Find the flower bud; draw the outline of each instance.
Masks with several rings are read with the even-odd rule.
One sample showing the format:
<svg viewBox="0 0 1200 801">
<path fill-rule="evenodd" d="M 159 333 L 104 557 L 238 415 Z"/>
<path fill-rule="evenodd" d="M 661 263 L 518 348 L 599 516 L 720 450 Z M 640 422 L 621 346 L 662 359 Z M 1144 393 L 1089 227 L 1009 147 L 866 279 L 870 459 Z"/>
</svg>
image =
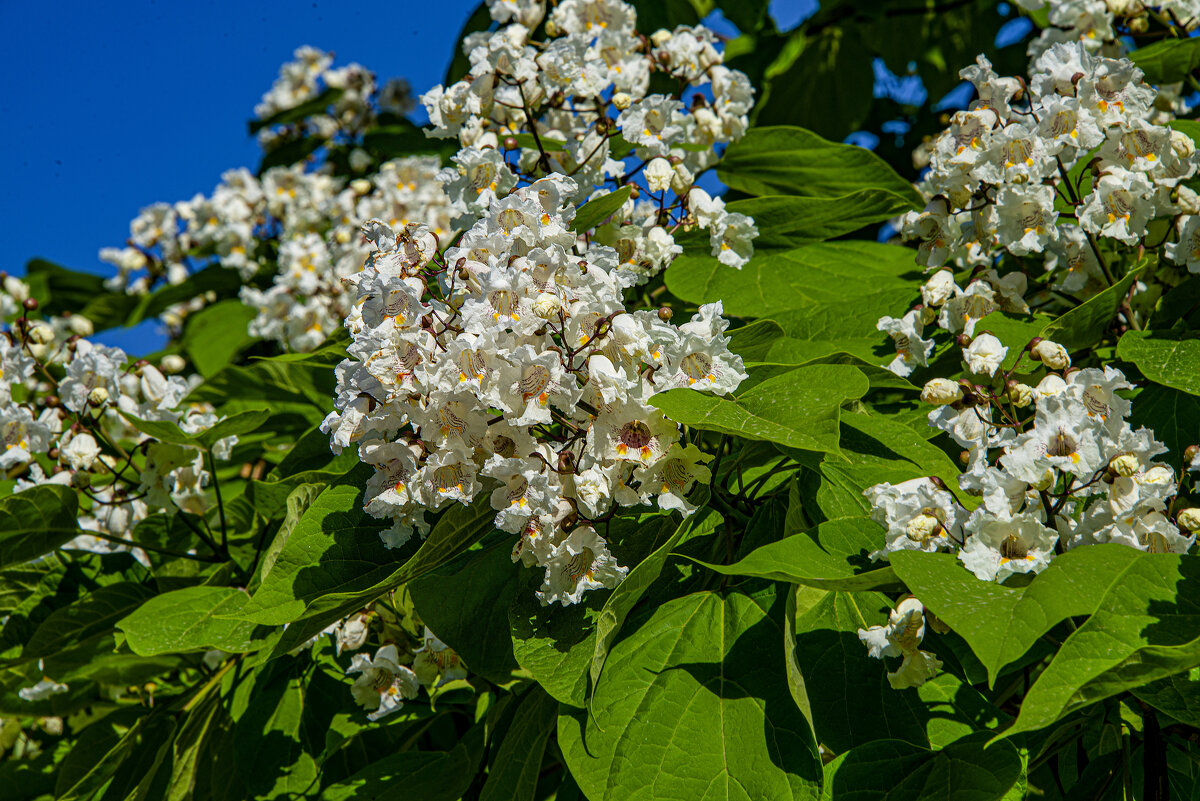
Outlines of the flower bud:
<svg viewBox="0 0 1200 801">
<path fill-rule="evenodd" d="M 181 373 L 186 367 L 186 361 L 180 356 L 176 354 L 170 354 L 163 357 L 160 364 L 162 372 L 169 375 Z"/>
<path fill-rule="evenodd" d="M 1148 16 L 1145 14 L 1128 19 L 1128 27 L 1131 33 L 1136 34 L 1145 33 L 1149 28 Z"/>
<path fill-rule="evenodd" d="M 1200 531 L 1200 508 L 1188 508 L 1180 511 L 1176 519 L 1179 527 L 1190 533 Z"/>
<path fill-rule="evenodd" d="M 355 193 L 355 194 L 362 195 L 369 194 L 372 189 L 372 184 L 368 179 L 360 178 L 350 182 L 350 186 Z"/>
<path fill-rule="evenodd" d="M 1068 352 L 1063 346 L 1050 340 L 1039 340 L 1031 349 L 1031 356 L 1036 360 L 1040 361 L 1052 370 L 1063 370 L 1070 366 L 1071 362 Z"/>
<path fill-rule="evenodd" d="M 1025 384 L 1014 382 L 1008 389 L 1008 395 L 1014 406 L 1018 408 L 1024 408 L 1028 406 L 1033 402 L 1034 396 L 1034 389 Z"/>
<path fill-rule="evenodd" d="M 1141 468 L 1140 460 L 1132 453 L 1124 453 L 1116 456 L 1111 459 L 1108 466 L 1109 471 L 1121 477 L 1131 477 L 1137 473 Z"/>
<path fill-rule="evenodd" d="M 665 158 L 658 157 L 651 160 L 644 170 L 644 174 L 650 191 L 657 192 L 662 192 L 669 189 L 674 172 L 669 162 Z"/>
<path fill-rule="evenodd" d="M 30 297 L 24 299 L 22 304 L 25 309 L 31 311 L 37 309 L 39 305 L 37 299 Z"/>
<path fill-rule="evenodd" d="M 616 92 L 612 98 L 612 102 L 615 108 L 622 111 L 628 109 L 632 103 L 632 99 L 630 95 L 624 92 Z"/>
<path fill-rule="evenodd" d="M 534 301 L 533 308 L 534 314 L 543 319 L 552 319 L 557 316 L 562 307 L 561 301 L 557 295 L 543 292 L 539 294 Z"/>
<path fill-rule="evenodd" d="M 921 392 L 921 400 L 926 403 L 937 405 L 946 405 L 954 403 L 962 399 L 963 395 L 961 387 L 956 383 L 950 380 L 942 378 L 934 378 L 927 382 Z"/>
<path fill-rule="evenodd" d="M 109 392 L 103 387 L 95 387 L 89 392 L 87 400 L 89 405 L 96 408 L 104 405 L 109 399 Z"/>
<path fill-rule="evenodd" d="M 1200 194 L 1181 183 L 1176 187 L 1174 199 L 1176 204 L 1182 213 L 1188 215 L 1200 215 Z"/>
<path fill-rule="evenodd" d="M 557 24 L 552 20 L 547 20 L 544 27 L 546 35 L 551 38 L 559 36 L 561 32 Z"/>
<path fill-rule="evenodd" d="M 922 513 L 917 515 L 910 520 L 906 527 L 906 535 L 911 541 L 923 543 L 936 535 L 941 526 L 940 521 L 934 516 Z"/>
<path fill-rule="evenodd" d="M 1185 470 L 1190 463 L 1197 462 L 1197 458 L 1200 457 L 1200 445 L 1193 444 L 1185 448 L 1184 453 Z"/>
<path fill-rule="evenodd" d="M 34 343 L 38 345 L 49 345 L 55 340 L 55 333 L 52 327 L 45 323 L 39 322 L 30 327 L 29 334 L 29 339 Z"/>
<path fill-rule="evenodd" d="M 651 34 L 650 40 L 655 47 L 660 47 L 671 39 L 673 35 L 671 31 L 664 28 L 665 29 L 660 29 Z"/>
<path fill-rule="evenodd" d="M 673 317 L 673 310 L 667 306 L 663 306 L 658 309 L 657 314 L 660 320 L 667 322 Z"/>
</svg>

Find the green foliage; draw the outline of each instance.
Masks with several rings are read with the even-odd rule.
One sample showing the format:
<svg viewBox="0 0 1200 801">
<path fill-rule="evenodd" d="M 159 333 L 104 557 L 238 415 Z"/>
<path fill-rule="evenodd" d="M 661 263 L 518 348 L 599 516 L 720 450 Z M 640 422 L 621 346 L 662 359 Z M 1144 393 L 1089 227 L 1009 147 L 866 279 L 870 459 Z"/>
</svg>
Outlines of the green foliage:
<svg viewBox="0 0 1200 801">
<path fill-rule="evenodd" d="M 1144 72 L 1147 81 L 1157 84 L 1166 84 L 1180 82 L 1195 74 L 1200 65 L 1200 43 L 1190 38 L 1163 40 L 1135 50 L 1129 54 L 1130 59 Z"/>
</svg>

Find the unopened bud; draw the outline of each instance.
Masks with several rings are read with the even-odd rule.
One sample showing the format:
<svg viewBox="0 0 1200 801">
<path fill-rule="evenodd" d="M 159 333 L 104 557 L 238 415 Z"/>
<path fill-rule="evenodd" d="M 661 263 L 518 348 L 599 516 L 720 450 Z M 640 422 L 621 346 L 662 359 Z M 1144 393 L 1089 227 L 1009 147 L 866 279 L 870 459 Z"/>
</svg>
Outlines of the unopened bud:
<svg viewBox="0 0 1200 801">
<path fill-rule="evenodd" d="M 182 372 L 186 367 L 186 362 L 183 357 L 176 354 L 170 354 L 163 357 L 160 364 L 162 372 L 166 374 L 177 374 Z"/>
<path fill-rule="evenodd" d="M 29 329 L 29 339 L 36 344 L 41 345 L 49 345 L 55 340 L 55 333 L 52 327 L 45 323 L 36 323 Z"/>
<path fill-rule="evenodd" d="M 504 148 L 509 151 L 516 150 L 519 148 L 519 142 L 515 137 L 509 136 L 504 139 L 503 144 Z"/>
<path fill-rule="evenodd" d="M 89 487 L 91 483 L 90 473 L 83 470 L 77 470 L 73 472 L 69 483 L 71 487 L 77 489 L 84 489 Z"/>
<path fill-rule="evenodd" d="M 109 394 L 105 387 L 95 387 L 89 392 L 87 400 L 89 405 L 95 408 L 102 406 L 109 401 Z"/>
<path fill-rule="evenodd" d="M 612 102 L 615 108 L 622 111 L 628 109 L 632 103 L 632 99 L 630 95 L 624 92 L 616 92 L 612 98 Z"/>
<path fill-rule="evenodd" d="M 956 336 L 956 342 L 959 346 L 964 348 L 969 347 L 972 341 L 972 337 L 968 336 L 968 335 L 964 333 Z"/>
<path fill-rule="evenodd" d="M 1194 462 L 1196 462 L 1198 457 L 1200 457 L 1200 445 L 1193 444 L 1184 449 L 1184 456 L 1185 468 Z"/>
<path fill-rule="evenodd" d="M 552 319 L 557 316 L 562 307 L 562 303 L 559 297 L 553 293 L 543 292 L 538 295 L 534 301 L 533 307 L 533 311 L 535 315 L 543 319 Z"/>
<path fill-rule="evenodd" d="M 934 378 L 927 382 L 923 388 L 920 397 L 923 402 L 935 405 L 946 405 L 954 403 L 963 398 L 962 388 L 956 382 L 943 378 Z"/>
<path fill-rule="evenodd" d="M 929 476 L 927 480 L 937 488 L 943 491 L 948 491 L 945 481 L 938 476 Z"/>
<path fill-rule="evenodd" d="M 38 301 L 35 298 L 29 297 L 24 300 L 22 305 L 25 309 L 30 311 L 35 310 L 39 307 Z"/>
<path fill-rule="evenodd" d="M 657 315 L 661 321 L 667 322 L 671 320 L 673 316 L 673 310 L 667 306 L 658 308 Z"/>
<path fill-rule="evenodd" d="M 922 513 L 917 515 L 910 520 L 906 527 L 906 536 L 914 542 L 923 543 L 934 537 L 941 528 L 941 523 L 937 518 L 931 515 Z"/>
<path fill-rule="evenodd" d="M 1072 364 L 1068 352 L 1062 345 L 1050 340 L 1040 340 L 1030 350 L 1031 356 L 1036 360 L 1040 361 L 1052 370 L 1064 370 Z"/>
<path fill-rule="evenodd" d="M 1180 511 L 1176 519 L 1179 527 L 1190 533 L 1200 531 L 1200 508 L 1188 508 Z"/>
<path fill-rule="evenodd" d="M 1108 466 L 1109 471 L 1121 477 L 1132 477 L 1142 468 L 1139 459 L 1132 453 L 1124 453 L 1116 456 L 1111 459 Z"/>
<path fill-rule="evenodd" d="M 1034 389 L 1026 384 L 1013 382 L 1015 383 L 1008 388 L 1008 397 L 1016 408 L 1023 408 L 1027 407 L 1033 402 L 1035 394 Z"/>
<path fill-rule="evenodd" d="M 1144 14 L 1132 18 L 1128 20 L 1128 27 L 1131 33 L 1136 34 L 1144 33 L 1148 31 L 1149 25 L 1148 16 Z"/>
</svg>

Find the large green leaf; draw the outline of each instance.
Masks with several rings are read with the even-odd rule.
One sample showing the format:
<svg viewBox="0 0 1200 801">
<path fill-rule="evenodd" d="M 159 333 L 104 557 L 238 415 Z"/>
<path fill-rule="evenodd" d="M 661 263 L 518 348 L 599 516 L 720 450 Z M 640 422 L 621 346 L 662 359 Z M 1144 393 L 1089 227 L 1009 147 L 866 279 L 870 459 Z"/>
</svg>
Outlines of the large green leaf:
<svg viewBox="0 0 1200 801">
<path fill-rule="evenodd" d="M 945 672 L 915 690 L 894 690 L 886 679 L 887 670 L 897 667 L 869 657 L 857 631 L 885 623 L 892 602 L 881 593 L 829 591 L 812 587 L 802 587 L 795 593 L 795 668 L 811 689 L 808 696 L 812 720 L 819 740 L 835 754 L 884 736 L 901 739 L 922 746 L 940 746 L 983 728 L 996 725 L 1001 714 L 955 675 Z"/>
<path fill-rule="evenodd" d="M 841 406 L 845 401 L 862 397 L 869 390 L 869 381 L 859 370 L 846 365 L 812 365 L 790 369 L 760 382 L 734 396 L 719 397 L 686 389 L 676 389 L 654 396 L 651 402 L 672 420 L 699 429 L 717 431 L 756 440 L 768 441 L 803 450 L 835 453 L 838 449 L 838 422 Z"/>
<path fill-rule="evenodd" d="M 1200 67 L 1200 40 L 1193 38 L 1176 38 L 1163 40 L 1131 52 L 1128 56 L 1145 74 L 1147 82 L 1158 84 L 1178 83 L 1195 74 Z"/>
<path fill-rule="evenodd" d="M 948 798 L 973 801 L 1000 801 L 1019 782 L 1023 772 L 1022 760 L 1016 749 L 1006 743 L 985 748 L 986 736 L 971 735 L 935 752 L 899 740 L 881 739 L 855 748 L 839 756 L 824 767 L 825 785 L 822 798 L 831 801 L 943 801 Z"/>
<path fill-rule="evenodd" d="M 1069 713 L 1116 694 L 1200 665 L 1200 557 L 1169 554 L 1145 554 L 1125 569 L 1103 597 L 1094 614 L 1069 637 L 1026 695 L 1017 720 L 1004 736 L 1044 728 Z"/>
<path fill-rule="evenodd" d="M 652 583 L 659 577 L 666 562 L 674 549 L 685 540 L 713 531 L 722 521 L 721 516 L 709 509 L 703 509 L 681 523 L 672 536 L 662 545 L 631 570 L 606 601 L 597 620 L 595 646 L 590 668 L 590 677 L 594 688 L 598 682 L 609 651 L 627 617 Z"/>
<path fill-rule="evenodd" d="M 1128 331 L 1120 339 L 1117 350 L 1118 356 L 1136 364 L 1146 378 L 1163 385 L 1195 395 L 1200 395 L 1200 340 L 1194 332 L 1187 331 L 1167 330 L 1163 331 Z"/>
<path fill-rule="evenodd" d="M 247 331 L 248 324 L 257 314 L 255 309 L 247 306 L 237 299 L 229 299 L 209 306 L 189 317 L 180 344 L 190 357 L 198 372 L 207 379 L 232 361 L 240 350 L 254 340 Z"/>
<path fill-rule="evenodd" d="M 892 313 L 900 312 L 917 294 L 914 278 L 920 279 L 911 249 L 853 240 L 814 244 L 794 249 L 759 253 L 740 271 L 686 253 L 675 260 L 667 272 L 667 283 L 671 292 L 680 298 L 699 304 L 720 300 L 727 315 L 742 317 L 772 317 L 787 332 L 790 326 L 777 315 L 787 312 L 824 309 L 841 316 L 870 317 L 869 326 L 872 331 L 878 318 L 876 311 L 885 308 Z M 846 288 L 855 286 L 853 304 L 848 304 Z"/>
<path fill-rule="evenodd" d="M 818 197 L 839 197 L 867 188 L 885 189 L 908 199 L 913 205 L 921 205 L 921 198 L 911 184 L 896 173 L 884 160 L 865 148 L 830 141 L 806 129 L 792 126 L 752 127 L 743 138 L 728 147 L 718 167 L 718 176 L 723 183 L 736 190 L 755 195 L 779 194 Z"/>
<path fill-rule="evenodd" d="M 1012 588 L 978 579 L 959 564 L 955 555 L 903 551 L 891 554 L 891 561 L 897 575 L 914 595 L 965 640 L 987 669 L 989 683 L 993 683 L 1004 666 L 1020 658 L 1043 635 L 1066 618 L 1091 615 L 1095 611 L 1110 588 L 1146 554 L 1117 544 L 1076 549 L 1055 558 L 1047 568 L 1024 587 Z"/>
<path fill-rule="evenodd" d="M 106 586 L 100 587 L 75 603 L 57 610 L 49 615 L 40 625 L 29 640 L 22 653 L 22 659 L 43 657 L 63 650 L 67 647 L 95 635 L 111 629 L 120 620 L 153 595 L 151 590 L 142 585 L 131 582 L 119 582 Z"/>
<path fill-rule="evenodd" d="M 423 622 L 462 657 L 471 671 L 498 683 L 507 682 L 518 665 L 513 655 L 508 623 L 508 609 L 518 589 L 521 565 L 514 565 L 511 558 L 512 545 L 506 539 L 479 552 L 474 552 L 410 583 L 409 588 L 417 613 Z"/>
<path fill-rule="evenodd" d="M 219 298 L 234 296 L 242 285 L 238 270 L 213 264 L 194 273 L 181 283 L 167 285 L 149 294 L 137 296 L 138 302 L 125 321 L 125 325 L 133 325 L 143 320 L 156 317 L 172 305 L 187 301 L 210 292 L 215 292 Z"/>
<path fill-rule="evenodd" d="M 253 409 L 233 414 L 206 430 L 195 435 L 191 435 L 182 431 L 177 424 L 169 421 L 156 421 L 144 420 L 122 411 L 123 417 L 136 429 L 162 442 L 204 449 L 211 447 L 222 438 L 249 433 L 257 430 L 272 416 L 269 409 Z"/>
<path fill-rule="evenodd" d="M 249 796 L 270 798 L 303 793 L 316 781 L 318 769 L 312 755 L 306 752 L 302 740 L 306 682 L 294 674 L 290 664 L 282 669 L 260 671 L 248 692 L 247 706 L 238 716 L 233 734 L 235 761 L 237 773 Z"/>
<path fill-rule="evenodd" d="M 1105 289 L 1076 308 L 1072 309 L 1044 327 L 1040 336 L 1060 343 L 1071 352 L 1090 347 L 1099 342 L 1111 324 L 1120 306 L 1142 269 L 1134 268 L 1115 284 Z"/>
<path fill-rule="evenodd" d="M 1200 398 L 1192 394 L 1156 384 L 1148 384 L 1139 391 L 1134 399 L 1129 422 L 1133 428 L 1144 426 L 1154 431 L 1154 436 L 1168 447 L 1172 460 L 1180 460 L 1188 446 L 1200 443 Z"/>
<path fill-rule="evenodd" d="M 539 773 L 547 741 L 555 726 L 558 708 L 558 703 L 536 684 L 523 698 L 506 733 L 497 750 L 492 769 L 479 795 L 480 801 L 533 801 L 538 783 Z"/>
<path fill-rule="evenodd" d="M 839 197 L 809 197 L 774 195 L 734 201 L 727 205 L 727 211 L 752 216 L 759 233 L 754 243 L 756 250 L 789 249 L 834 238 L 889 219 L 912 208 L 911 199 L 885 189 L 860 189 Z"/>
<path fill-rule="evenodd" d="M 69 269 L 43 259 L 33 259 L 27 263 L 25 280 L 29 283 L 32 297 L 38 300 L 40 313 L 48 315 L 60 315 L 64 312 L 81 315 L 91 321 L 97 331 L 122 324 L 129 313 L 139 302 L 138 297 L 121 292 L 116 292 L 105 289 L 103 276 Z"/>
<path fill-rule="evenodd" d="M 1200 676 L 1197 675 L 1200 671 L 1194 669 L 1186 673 L 1180 673 L 1137 687 L 1131 688 L 1131 692 L 1139 699 L 1191 727 L 1200 729 Z"/>
<path fill-rule="evenodd" d="M 245 606 L 249 598 L 246 593 L 235 588 L 208 586 L 195 586 L 164 593 L 147 601 L 116 625 L 125 633 L 127 642 L 134 653 L 144 656 L 216 649 L 234 653 L 250 651 L 257 647 L 256 626 L 252 623 L 229 618 Z"/>
<path fill-rule="evenodd" d="M 882 532 L 877 524 L 864 517 L 855 517 L 825 521 L 814 532 L 795 534 L 756 549 L 743 559 L 731 565 L 723 565 L 700 562 L 707 568 L 726 575 L 754 577 L 799 584 L 825 589 L 849 591 L 890 590 L 900 589 L 902 585 L 891 567 L 882 566 L 862 571 L 854 568 L 872 567 L 868 554 L 882 546 Z"/>
<path fill-rule="evenodd" d="M 0 568 L 26 562 L 49 552 L 68 542 L 80 533 L 76 520 L 78 501 L 76 492 L 70 488 L 54 484 L 44 484 L 0 499 Z"/>
<path fill-rule="evenodd" d="M 559 714 L 559 742 L 572 774 L 591 801 L 622 799 L 796 799 L 818 797 L 819 765 L 807 722 L 792 700 L 778 660 L 764 657 L 776 653 L 783 632 L 777 617 L 784 604 L 772 594 L 757 598 L 734 592 L 725 596 L 704 591 L 666 602 L 612 650 L 589 712 Z"/>
<path fill-rule="evenodd" d="M 579 208 L 570 226 L 571 230 L 578 232 L 585 232 L 593 228 L 620 209 L 629 198 L 632 190 L 632 186 L 628 185 L 587 202 Z"/>
<path fill-rule="evenodd" d="M 475 775 L 482 726 L 476 726 L 450 751 L 416 750 L 395 752 L 375 761 L 347 778 L 325 787 L 319 797 L 323 801 L 381 801 L 393 799 L 400 795 L 430 801 L 455 801 L 463 796 Z"/>
</svg>

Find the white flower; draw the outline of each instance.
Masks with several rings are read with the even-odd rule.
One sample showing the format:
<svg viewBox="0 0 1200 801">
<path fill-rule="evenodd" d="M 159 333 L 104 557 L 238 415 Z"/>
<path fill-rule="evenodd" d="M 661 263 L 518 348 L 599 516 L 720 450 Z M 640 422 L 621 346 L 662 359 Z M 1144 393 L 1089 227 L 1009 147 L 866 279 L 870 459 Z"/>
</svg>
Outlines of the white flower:
<svg viewBox="0 0 1200 801">
<path fill-rule="evenodd" d="M 924 606 L 915 598 L 910 597 L 900 602 L 890 614 L 888 626 L 874 626 L 866 630 L 858 629 L 858 637 L 868 648 L 870 657 L 881 659 L 885 657 L 902 656 L 903 660 L 899 669 L 886 675 L 892 689 L 903 689 L 920 686 L 936 675 L 942 664 L 934 655 L 918 649 L 925 633 Z"/>
<path fill-rule="evenodd" d="M 663 192 L 669 190 L 674 176 L 674 171 L 667 159 L 656 156 L 642 171 L 646 178 L 648 188 L 654 192 Z"/>
<path fill-rule="evenodd" d="M 1068 352 L 1063 346 L 1055 342 L 1043 339 L 1031 349 L 1031 354 L 1036 360 L 1040 361 L 1052 370 L 1064 370 L 1070 366 L 1071 362 Z"/>
<path fill-rule="evenodd" d="M 990 334 L 985 333 L 974 338 L 969 346 L 964 349 L 964 358 L 970 371 L 977 374 L 993 376 L 1001 366 L 1008 352 L 1008 348 L 1002 345 L 999 339 Z"/>
<path fill-rule="evenodd" d="M 976 511 L 965 526 L 970 535 L 958 556 L 964 565 L 980 579 L 999 582 L 1016 573 L 1037 573 L 1048 565 L 1058 539 L 1057 533 L 1043 525 L 1030 514 L 1020 514 L 1006 520 Z"/>
<path fill-rule="evenodd" d="M 369 720 L 376 721 L 400 709 L 403 705 L 403 700 L 416 698 L 420 684 L 416 673 L 410 668 L 400 665 L 398 650 L 395 645 L 386 645 L 379 649 L 373 658 L 363 654 L 355 654 L 346 675 L 357 673 L 361 674 L 354 682 L 351 689 L 355 702 L 366 709 L 377 708 L 367 716 Z"/>
<path fill-rule="evenodd" d="M 952 404 L 962 399 L 963 395 L 961 387 L 958 383 L 942 378 L 933 378 L 924 385 L 920 397 L 923 402 L 938 405 Z"/>
<path fill-rule="evenodd" d="M 886 368 L 901 377 L 910 375 L 915 367 L 926 365 L 934 346 L 932 339 L 923 338 L 923 325 L 919 311 L 910 311 L 903 318 L 883 317 L 877 322 L 877 329 L 888 333 L 893 340 L 896 356 Z"/>
<path fill-rule="evenodd" d="M 67 444 L 60 449 L 61 458 L 74 470 L 89 470 L 101 452 L 96 440 L 89 433 L 81 432 L 72 437 Z"/>
<path fill-rule="evenodd" d="M 545 580 L 536 595 L 544 605 L 558 602 L 564 606 L 574 603 L 578 603 L 585 591 L 602 587 L 613 588 L 624 578 L 629 568 L 619 566 L 608 550 L 607 545 L 591 527 L 578 527 L 560 543 L 553 548 L 546 563 Z"/>
</svg>

